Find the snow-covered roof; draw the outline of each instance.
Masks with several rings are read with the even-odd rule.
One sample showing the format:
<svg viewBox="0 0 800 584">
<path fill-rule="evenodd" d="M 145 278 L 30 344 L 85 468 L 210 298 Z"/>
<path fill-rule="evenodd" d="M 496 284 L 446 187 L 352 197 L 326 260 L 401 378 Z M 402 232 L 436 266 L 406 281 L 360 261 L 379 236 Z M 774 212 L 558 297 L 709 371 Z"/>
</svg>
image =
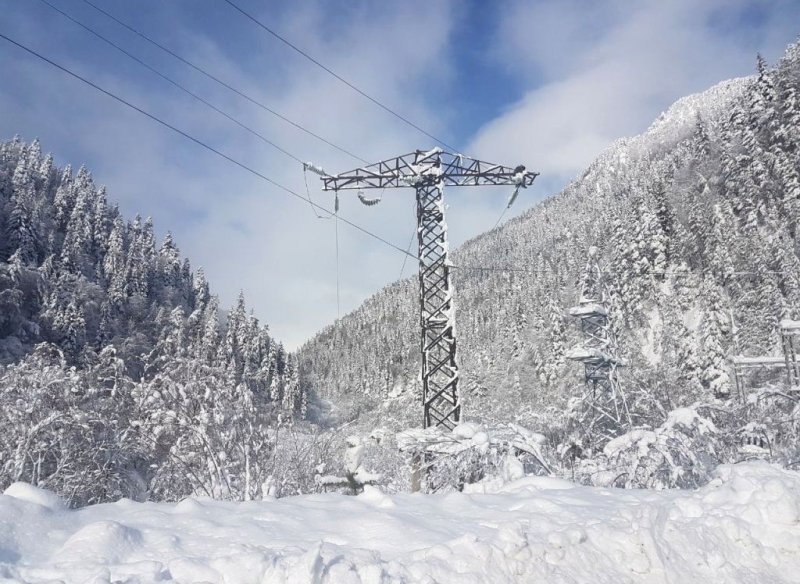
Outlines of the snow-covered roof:
<svg viewBox="0 0 800 584">
<path fill-rule="evenodd" d="M 588 304 L 583 304 L 570 308 L 568 312 L 572 316 L 578 317 L 579 316 L 586 316 L 595 314 L 605 316 L 607 315 L 607 310 L 603 305 L 595 303 Z"/>
<path fill-rule="evenodd" d="M 800 321 L 796 320 L 784 319 L 780 321 L 780 328 L 785 331 L 795 331 L 800 333 Z"/>
<path fill-rule="evenodd" d="M 570 349 L 565 355 L 566 359 L 581 361 L 614 361 L 614 358 L 610 355 L 596 348 L 589 348 L 581 346 Z"/>
<path fill-rule="evenodd" d="M 762 366 L 777 367 L 785 367 L 786 364 L 784 356 L 760 356 L 756 357 L 734 356 L 730 360 L 736 365 L 746 367 L 757 367 Z"/>
</svg>

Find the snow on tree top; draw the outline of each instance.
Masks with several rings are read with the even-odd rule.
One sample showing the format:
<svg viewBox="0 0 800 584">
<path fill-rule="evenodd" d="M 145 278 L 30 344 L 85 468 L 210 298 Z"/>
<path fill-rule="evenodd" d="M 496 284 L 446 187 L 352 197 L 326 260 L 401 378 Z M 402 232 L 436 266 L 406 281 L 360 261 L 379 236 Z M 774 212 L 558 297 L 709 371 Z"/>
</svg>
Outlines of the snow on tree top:
<svg viewBox="0 0 800 584">
<path fill-rule="evenodd" d="M 698 114 L 707 120 L 717 120 L 729 116 L 731 104 L 741 96 L 752 77 L 743 77 L 723 81 L 704 91 L 686 96 L 675 102 L 654 121 L 643 136 L 659 142 L 667 140 L 675 134 L 676 129 L 689 127 L 693 127 L 697 120 Z"/>
<path fill-rule="evenodd" d="M 613 176 L 620 167 L 627 167 L 632 160 L 641 158 L 651 152 L 677 142 L 689 135 L 696 123 L 698 116 L 709 122 L 721 121 L 728 116 L 732 106 L 743 94 L 751 77 L 744 77 L 724 81 L 704 91 L 684 97 L 674 103 L 656 119 L 644 133 L 635 137 L 624 137 L 617 140 L 601 152 L 580 180 L 584 180 L 590 174 Z"/>
</svg>

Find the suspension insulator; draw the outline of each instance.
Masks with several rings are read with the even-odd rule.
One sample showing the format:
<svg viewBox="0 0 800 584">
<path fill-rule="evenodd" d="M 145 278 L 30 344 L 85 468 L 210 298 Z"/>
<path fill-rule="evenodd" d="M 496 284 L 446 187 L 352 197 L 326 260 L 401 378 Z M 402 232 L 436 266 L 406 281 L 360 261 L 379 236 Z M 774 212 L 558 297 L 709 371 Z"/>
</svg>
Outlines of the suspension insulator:
<svg viewBox="0 0 800 584">
<path fill-rule="evenodd" d="M 520 190 L 520 186 L 517 186 L 509 199 L 507 206 L 507 209 L 511 207 L 515 201 L 518 195 Z"/>
<path fill-rule="evenodd" d="M 382 198 L 374 198 L 366 197 L 363 192 L 359 190 L 357 194 L 360 201 L 366 206 L 373 206 L 381 202 Z"/>
<path fill-rule="evenodd" d="M 324 177 L 328 176 L 324 169 L 316 165 L 311 162 L 304 162 L 303 164 L 304 170 L 310 171 L 320 176 Z"/>
</svg>

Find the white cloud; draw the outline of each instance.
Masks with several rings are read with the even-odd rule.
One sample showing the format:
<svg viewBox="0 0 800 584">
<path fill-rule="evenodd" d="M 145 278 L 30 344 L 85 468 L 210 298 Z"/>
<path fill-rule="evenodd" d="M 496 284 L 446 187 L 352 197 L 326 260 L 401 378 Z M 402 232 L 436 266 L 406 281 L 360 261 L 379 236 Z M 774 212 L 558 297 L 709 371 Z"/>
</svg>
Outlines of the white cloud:
<svg viewBox="0 0 800 584">
<path fill-rule="evenodd" d="M 136 211 L 153 216 L 160 234 L 171 229 L 183 252 L 205 271 L 224 304 L 231 304 L 243 288 L 249 304 L 279 339 L 293 347 L 336 318 L 334 224 L 316 218 L 308 206 L 41 64 L 3 47 L 0 53 L 0 74 L 14 82 L 0 89 L 0 131 L 40 137 L 59 160 L 88 165 L 129 217 Z M 793 35 L 792 2 L 692 1 L 527 2 L 503 3 L 493 57 L 516 74 L 528 90 L 522 99 L 478 131 L 465 153 L 508 164 L 522 162 L 543 173 L 538 186 L 520 197 L 516 212 L 578 173 L 604 146 L 620 136 L 640 132 L 674 99 L 730 76 L 750 72 L 756 49 L 774 59 Z M 344 3 L 338 7 L 316 0 L 260 16 L 343 76 L 435 134 L 448 137 L 444 125 L 449 116 L 440 94 L 447 94 L 459 63 L 450 43 L 454 26 L 464 26 L 458 2 Z M 370 161 L 428 146 L 430 141 L 319 70 L 233 12 L 217 7 L 205 32 L 190 19 L 170 37 L 156 37 L 282 113 Z M 95 41 L 46 11 L 32 15 L 21 9 L 13 14 L 7 31 L 36 46 L 303 195 L 305 188 L 300 166 Z M 283 147 L 336 173 L 361 164 L 288 126 L 144 45 L 100 18 L 90 20 L 125 45 L 254 127 Z M 350 311 L 381 286 L 399 277 L 403 255 L 340 223 L 340 269 L 342 312 Z M 368 209 L 358 204 L 354 193 L 343 193 L 341 213 L 405 249 L 414 230 L 413 191 L 388 190 L 381 205 Z M 457 243 L 492 227 L 509 193 L 502 189 L 448 191 L 450 236 Z M 726 10 L 735 15 L 754 4 L 765 14 L 758 25 L 742 31 L 718 15 Z M 183 5 L 156 5 L 164 18 L 142 18 L 141 28 L 179 21 Z M 316 201 L 332 206 L 332 196 L 319 192 L 319 178 L 310 174 L 311 192 Z M 409 260 L 406 276 L 417 267 Z"/>
<path fill-rule="evenodd" d="M 516 3 L 501 23 L 497 54 L 506 63 L 519 63 L 523 76 L 531 71 L 539 72 L 547 81 L 530 89 L 521 100 L 478 132 L 470 150 L 477 153 L 494 153 L 500 160 L 522 155 L 534 168 L 566 180 L 585 168 L 604 146 L 621 136 L 639 134 L 664 109 L 681 96 L 704 89 L 723 79 L 752 72 L 757 49 L 777 57 L 792 33 L 788 30 L 798 22 L 782 20 L 778 13 L 791 10 L 791 2 L 748 2 L 744 0 L 683 0 L 631 2 L 623 0 L 600 3 L 571 0 L 566 2 Z M 752 30 L 728 30 L 723 19 L 746 15 L 756 8 L 767 11 L 765 21 L 745 24 Z"/>
<path fill-rule="evenodd" d="M 336 317 L 334 222 L 317 219 L 309 206 L 268 185 L 214 163 L 221 175 L 237 181 L 219 186 L 214 194 L 207 185 L 198 195 L 208 213 L 190 232 L 176 234 L 194 261 L 203 263 L 213 285 L 229 303 L 243 287 L 250 303 L 278 337 L 294 347 Z M 421 84 L 434 85 L 447 76 L 448 62 L 440 57 L 447 48 L 449 6 L 443 2 L 431 7 L 422 2 L 401 4 L 379 12 L 348 14 L 346 26 L 338 26 L 336 36 L 329 35 L 321 6 L 289 13 L 285 27 L 293 41 L 363 89 L 428 128 L 439 131 L 433 112 L 420 97 Z M 281 55 L 280 80 L 265 76 L 252 91 L 278 111 L 372 162 L 422 145 L 418 134 L 277 43 L 264 42 L 263 56 Z M 339 228 L 341 299 L 343 313 L 356 307 L 363 299 L 399 274 L 403 255 L 340 223 Z M 342 193 L 342 214 L 405 248 L 414 221 L 412 191 L 388 191 L 381 206 L 367 210 L 358 204 L 353 193 Z M 350 169 L 362 164 L 320 143 L 262 111 L 243 104 L 234 106 L 274 141 L 298 156 L 325 166 L 330 172 Z M 248 146 L 235 148 L 232 153 L 265 174 L 305 195 L 302 168 L 256 139 L 247 139 Z M 311 197 L 330 208 L 333 204 L 331 193 L 320 193 L 318 176 L 309 174 Z M 215 63 L 213 50 L 204 46 L 205 63 L 229 73 L 225 56 Z M 409 43 L 412 30 L 419 40 Z M 209 176 L 211 183 L 225 182 Z M 424 22 L 417 17 L 424 10 Z"/>
</svg>

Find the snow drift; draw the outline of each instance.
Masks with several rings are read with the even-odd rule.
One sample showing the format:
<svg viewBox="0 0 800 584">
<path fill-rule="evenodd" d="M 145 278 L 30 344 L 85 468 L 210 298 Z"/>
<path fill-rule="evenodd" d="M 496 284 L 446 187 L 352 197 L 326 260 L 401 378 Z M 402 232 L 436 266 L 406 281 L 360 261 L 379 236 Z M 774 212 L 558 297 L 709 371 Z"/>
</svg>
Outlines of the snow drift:
<svg viewBox="0 0 800 584">
<path fill-rule="evenodd" d="M 371 486 L 354 498 L 330 493 L 244 503 L 230 503 L 190 498 L 176 504 L 137 503 L 127 500 L 75 510 L 65 509 L 53 495 L 25 484 L 13 484 L 0 499 L 0 579 L 27 582 L 317 582 L 356 583 L 411 582 L 543 582 L 580 583 L 800 582 L 800 474 L 759 462 L 720 467 L 713 482 L 697 491 L 654 491 L 606 489 L 577 486 L 564 480 L 528 477 L 505 484 L 474 485 L 468 493 L 386 495 Z"/>
</svg>

